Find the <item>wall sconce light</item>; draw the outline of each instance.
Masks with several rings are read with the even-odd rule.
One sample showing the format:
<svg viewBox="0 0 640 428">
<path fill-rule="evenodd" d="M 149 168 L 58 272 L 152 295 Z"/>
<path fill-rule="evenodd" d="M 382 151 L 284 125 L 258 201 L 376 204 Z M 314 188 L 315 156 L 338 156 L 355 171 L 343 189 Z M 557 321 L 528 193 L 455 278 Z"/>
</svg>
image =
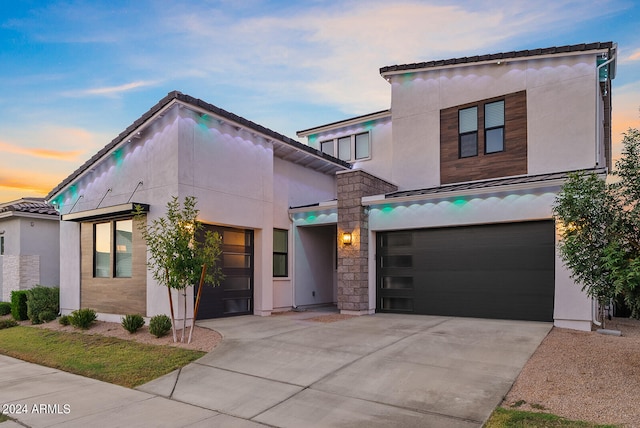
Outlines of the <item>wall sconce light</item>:
<svg viewBox="0 0 640 428">
<path fill-rule="evenodd" d="M 352 234 L 349 232 L 343 232 L 342 237 L 342 241 L 344 245 L 351 245 L 352 243 Z"/>
</svg>

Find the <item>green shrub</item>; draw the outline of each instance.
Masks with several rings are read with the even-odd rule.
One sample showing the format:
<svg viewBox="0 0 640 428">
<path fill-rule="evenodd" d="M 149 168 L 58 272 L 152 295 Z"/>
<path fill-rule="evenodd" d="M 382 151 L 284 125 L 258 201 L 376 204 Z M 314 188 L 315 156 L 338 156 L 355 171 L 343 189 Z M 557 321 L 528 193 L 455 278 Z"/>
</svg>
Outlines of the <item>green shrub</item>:
<svg viewBox="0 0 640 428">
<path fill-rule="evenodd" d="M 55 287 L 49 287 L 37 286 L 27 291 L 27 315 L 33 324 L 39 324 L 43 322 L 40 316 L 41 313 L 46 311 L 54 314 L 54 317 L 48 320 L 55 319 L 55 316 L 59 311 L 59 288 Z M 49 313 L 46 317 L 50 317 Z"/>
<path fill-rule="evenodd" d="M 149 332 L 158 338 L 163 336 L 167 334 L 172 328 L 171 319 L 166 315 L 163 314 L 154 316 L 150 319 Z"/>
<path fill-rule="evenodd" d="M 62 315 L 59 319 L 59 323 L 64 326 L 66 326 L 70 325 L 70 316 L 68 315 Z"/>
<path fill-rule="evenodd" d="M 3 329 L 13 327 L 18 325 L 17 321 L 16 321 L 12 319 L 2 319 L 4 320 L 0 320 L 0 329 Z"/>
<path fill-rule="evenodd" d="M 132 334 L 134 333 L 145 324 L 145 320 L 141 315 L 137 314 L 130 314 L 123 317 L 121 323 L 123 327 L 127 331 Z"/>
<path fill-rule="evenodd" d="M 11 303 L 9 302 L 0 302 L 0 316 L 3 316 L 11 313 Z"/>
<path fill-rule="evenodd" d="M 39 313 L 39 319 L 40 323 L 47 323 L 56 319 L 57 315 L 58 314 L 48 310 L 44 310 Z"/>
<path fill-rule="evenodd" d="M 93 323 L 97 319 L 97 315 L 94 309 L 84 308 L 72 312 L 69 319 L 71 325 L 77 328 L 84 329 L 88 329 Z"/>
<path fill-rule="evenodd" d="M 22 321 L 28 319 L 27 314 L 27 294 L 26 290 L 15 290 L 11 292 L 11 313 L 13 317 L 16 321 Z"/>
</svg>

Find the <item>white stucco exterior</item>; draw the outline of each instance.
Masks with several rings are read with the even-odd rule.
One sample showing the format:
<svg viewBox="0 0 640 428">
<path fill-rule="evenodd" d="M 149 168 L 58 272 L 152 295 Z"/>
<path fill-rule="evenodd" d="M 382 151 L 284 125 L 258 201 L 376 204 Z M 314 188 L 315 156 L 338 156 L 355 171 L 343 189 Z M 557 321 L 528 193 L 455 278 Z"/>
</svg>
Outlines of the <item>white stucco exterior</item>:
<svg viewBox="0 0 640 428">
<path fill-rule="evenodd" d="M 308 139 L 306 147 L 247 120 L 179 93 L 168 96 L 50 194 L 64 216 L 60 229 L 61 272 L 61 306 L 66 313 L 80 307 L 82 290 L 81 258 L 87 256 L 81 248 L 80 220 L 94 218 L 99 209 L 134 202 L 149 205 L 148 222 L 163 215 L 170 197 L 196 196 L 202 223 L 253 231 L 253 314 L 264 315 L 298 306 L 335 303 L 340 296 L 339 264 L 350 256 L 340 250 L 338 222 L 358 219 L 368 238 L 367 252 L 358 252 L 356 265 L 367 267 L 349 276 L 369 278 L 362 288 L 348 290 L 363 297 L 368 292 L 367 314 L 376 311 L 376 234 L 386 231 L 552 220 L 552 205 L 561 186 L 561 178 L 549 183 L 543 175 L 607 167 L 606 129 L 602 124 L 609 109 L 595 69 L 599 56 L 610 53 L 611 44 L 593 48 L 576 47 L 547 54 L 535 53 L 512 56 L 506 60 L 464 60 L 384 68 L 381 74 L 390 83 L 391 109 L 298 132 L 298 136 Z M 441 125 L 443 111 L 517 93 L 526 123 L 516 128 L 523 133 L 522 172 L 517 178 L 536 178 L 513 186 L 499 182 L 450 190 L 456 179 L 442 182 L 443 148 Z M 587 330 L 591 328 L 591 302 L 571 279 L 556 250 L 553 318 L 556 326 Z M 273 229 L 288 230 L 288 275 L 273 278 Z M 156 284 L 149 272 L 146 278 L 146 316 L 169 312 L 166 290 Z M 352 136 L 351 158 L 346 162 L 321 153 L 322 143 Z M 358 185 L 372 189 L 418 190 L 409 196 L 375 195 L 354 199 L 351 194 Z M 366 176 L 367 183 L 340 182 L 341 192 L 338 196 L 337 173 L 348 170 Z M 368 134 L 369 156 L 355 160 L 356 135 Z M 120 314 L 104 313 L 102 319 L 117 319 Z M 185 315 L 179 310 L 178 317 L 192 317 L 190 304 Z M 493 175 L 478 181 L 507 178 Z M 418 192 L 437 188 L 435 192 Z"/>
<path fill-rule="evenodd" d="M 335 177 L 276 157 L 272 140 L 236 123 L 205 115 L 183 103 L 176 103 L 162 112 L 162 116 L 150 121 L 97 161 L 81 175 L 61 189 L 53 198 L 59 206 L 62 214 L 89 215 L 98 209 L 133 202 L 149 205 L 148 222 L 164 215 L 171 196 L 196 196 L 199 218 L 203 223 L 252 230 L 254 239 L 253 270 L 253 312 L 260 315 L 269 315 L 274 307 L 292 307 L 292 276 L 274 279 L 272 274 L 273 228 L 292 230 L 288 210 L 289 206 L 308 203 L 313 201 L 335 199 Z M 61 260 L 62 307 L 65 314 L 79 308 L 81 291 L 80 258 L 80 222 L 62 221 L 60 244 L 61 251 L 69 256 Z M 169 312 L 166 288 L 157 285 L 148 271 L 146 293 L 146 317 Z M 181 296 L 174 294 L 178 319 L 183 317 Z M 101 319 L 118 321 L 121 314 L 99 313 Z M 187 317 L 192 317 L 192 305 L 188 305 Z M 187 299 L 193 299 L 192 289 Z"/>
</svg>

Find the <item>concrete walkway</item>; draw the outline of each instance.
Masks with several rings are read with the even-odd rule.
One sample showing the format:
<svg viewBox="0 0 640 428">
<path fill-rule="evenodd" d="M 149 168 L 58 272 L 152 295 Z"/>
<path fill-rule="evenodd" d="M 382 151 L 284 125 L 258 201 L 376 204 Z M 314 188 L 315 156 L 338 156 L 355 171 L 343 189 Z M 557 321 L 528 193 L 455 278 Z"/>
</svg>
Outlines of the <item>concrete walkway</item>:
<svg viewBox="0 0 640 428">
<path fill-rule="evenodd" d="M 224 340 L 215 350 L 192 364 L 133 390 L 30 364 L 0 356 L 0 403 L 27 404 L 28 413 L 10 415 L 25 425 L 33 427 L 58 426 L 101 426 L 206 427 L 210 426 L 251 427 L 267 426 L 288 427 L 358 427 L 394 426 L 415 427 L 480 427 L 508 391 L 524 364 L 551 328 L 550 323 L 379 314 L 326 323 L 307 320 L 322 313 L 311 312 L 292 315 L 282 315 L 263 318 L 248 316 L 207 321 L 199 323 L 223 333 Z M 33 404 L 58 404 L 61 409 L 57 414 L 32 413 Z M 68 403 L 70 411 L 65 414 L 63 405 Z"/>
</svg>

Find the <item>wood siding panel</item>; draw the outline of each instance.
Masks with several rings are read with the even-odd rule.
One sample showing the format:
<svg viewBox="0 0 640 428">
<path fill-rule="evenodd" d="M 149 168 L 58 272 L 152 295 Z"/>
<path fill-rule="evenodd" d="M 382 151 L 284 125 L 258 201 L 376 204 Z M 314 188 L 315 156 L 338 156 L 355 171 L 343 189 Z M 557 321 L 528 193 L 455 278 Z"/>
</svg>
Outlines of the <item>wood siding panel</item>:
<svg viewBox="0 0 640 428">
<path fill-rule="evenodd" d="M 146 279 L 147 275 L 146 256 L 146 245 L 134 221 L 133 233 L 132 278 L 93 278 L 93 223 L 81 223 L 81 308 L 90 308 L 102 313 L 117 314 L 140 314 L 147 317 L 146 302 Z M 113 252 L 111 256 L 113 266 Z"/>
<path fill-rule="evenodd" d="M 521 91 L 500 97 L 485 100 L 441 110 L 440 115 L 440 164 L 441 184 L 445 184 L 527 174 L 527 127 L 526 104 L 526 91 Z M 496 153 L 485 154 L 484 137 L 484 104 L 504 99 L 505 103 L 505 151 Z M 478 156 L 459 158 L 458 123 L 458 110 L 478 105 Z"/>
</svg>

